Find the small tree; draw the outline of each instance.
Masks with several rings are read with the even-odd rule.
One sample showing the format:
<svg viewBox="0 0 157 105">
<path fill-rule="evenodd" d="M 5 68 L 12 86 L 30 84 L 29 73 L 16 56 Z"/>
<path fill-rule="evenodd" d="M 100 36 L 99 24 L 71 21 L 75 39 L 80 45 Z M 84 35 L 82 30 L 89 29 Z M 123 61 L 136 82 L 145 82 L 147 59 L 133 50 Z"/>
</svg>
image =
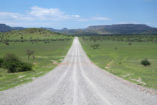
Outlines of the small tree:
<svg viewBox="0 0 157 105">
<path fill-rule="evenodd" d="M 151 65 L 150 61 L 149 61 L 146 59 L 145 59 L 141 61 L 141 64 L 145 66 L 147 66 Z"/>
<path fill-rule="evenodd" d="M 23 36 L 20 37 L 21 41 L 22 43 L 24 38 L 23 37 Z"/>
<path fill-rule="evenodd" d="M 28 61 L 30 57 L 31 56 L 35 53 L 33 52 L 35 51 L 28 49 L 27 48 L 26 53 L 28 57 Z"/>
</svg>

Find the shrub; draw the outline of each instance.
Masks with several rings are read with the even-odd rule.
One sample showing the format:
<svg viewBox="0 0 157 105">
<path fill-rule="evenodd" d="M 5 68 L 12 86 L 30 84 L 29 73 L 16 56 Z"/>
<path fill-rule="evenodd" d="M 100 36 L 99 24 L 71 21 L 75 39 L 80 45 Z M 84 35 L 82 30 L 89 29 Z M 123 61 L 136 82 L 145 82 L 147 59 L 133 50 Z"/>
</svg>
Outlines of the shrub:
<svg viewBox="0 0 157 105">
<path fill-rule="evenodd" d="M 149 61 L 146 59 L 145 59 L 141 61 L 141 64 L 145 66 L 147 66 L 151 65 L 150 61 Z"/>
<path fill-rule="evenodd" d="M 25 63 L 19 60 L 18 57 L 17 57 L 13 54 L 8 54 L 4 57 L 2 66 L 8 70 L 8 72 L 12 73 L 17 72 L 29 71 L 32 70 L 32 65 L 28 63 Z"/>
<path fill-rule="evenodd" d="M 2 67 L 3 60 L 4 59 L 0 58 L 0 67 Z"/>
<path fill-rule="evenodd" d="M 31 71 L 32 69 L 32 64 L 28 63 L 23 63 L 23 61 L 20 65 L 20 67 L 18 71 L 20 72 L 27 71 Z"/>
<path fill-rule="evenodd" d="M 18 72 L 19 64 L 18 62 L 7 62 L 9 63 L 5 63 L 5 68 L 9 70 L 7 71 L 10 73 Z"/>
</svg>

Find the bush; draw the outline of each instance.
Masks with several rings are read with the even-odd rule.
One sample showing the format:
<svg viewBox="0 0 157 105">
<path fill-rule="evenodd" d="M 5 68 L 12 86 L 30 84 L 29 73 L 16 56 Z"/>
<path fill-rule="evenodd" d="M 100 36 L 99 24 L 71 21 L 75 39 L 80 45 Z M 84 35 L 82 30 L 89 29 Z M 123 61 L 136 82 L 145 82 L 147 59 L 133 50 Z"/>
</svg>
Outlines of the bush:
<svg viewBox="0 0 157 105">
<path fill-rule="evenodd" d="M 13 54 L 8 54 L 4 57 L 2 66 L 8 70 L 8 72 L 12 73 L 17 72 L 29 71 L 32 70 L 32 65 L 28 63 L 25 63 L 19 60 L 18 57 L 17 57 Z"/>
<path fill-rule="evenodd" d="M 0 67 L 2 67 L 3 60 L 4 59 L 0 58 Z"/>
<path fill-rule="evenodd" d="M 19 62 L 10 62 L 6 63 L 5 61 L 4 67 L 9 70 L 7 71 L 10 73 L 18 72 L 19 64 Z"/>
<path fill-rule="evenodd" d="M 141 61 L 141 64 L 145 66 L 147 66 L 151 65 L 150 61 L 149 61 L 146 59 L 145 59 Z"/>
<path fill-rule="evenodd" d="M 31 71 L 32 69 L 32 64 L 28 63 L 23 63 L 23 61 L 20 65 L 20 67 L 18 71 L 20 72 L 27 71 Z"/>
</svg>

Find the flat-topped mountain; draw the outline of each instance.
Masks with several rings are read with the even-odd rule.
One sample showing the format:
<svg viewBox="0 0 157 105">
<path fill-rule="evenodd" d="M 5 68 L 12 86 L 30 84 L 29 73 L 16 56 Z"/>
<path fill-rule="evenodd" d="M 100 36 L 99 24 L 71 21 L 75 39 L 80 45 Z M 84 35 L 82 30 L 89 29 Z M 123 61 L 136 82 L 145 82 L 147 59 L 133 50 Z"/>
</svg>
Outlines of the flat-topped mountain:
<svg viewBox="0 0 157 105">
<path fill-rule="evenodd" d="M 65 28 L 61 30 L 55 30 L 56 32 L 60 32 L 66 34 L 82 35 L 86 34 L 87 35 L 91 35 L 98 34 L 102 35 L 109 34 L 157 34 L 157 28 L 151 27 L 144 24 L 115 24 L 113 25 L 102 25 L 90 26 L 86 28 L 82 29 L 69 29 Z"/>
<path fill-rule="evenodd" d="M 145 34 L 149 33 L 156 34 L 157 32 L 157 28 L 155 28 L 148 26 L 144 24 L 116 24 L 114 25 L 103 25 L 93 26 L 89 26 L 86 30 L 93 32 L 97 32 L 99 34 L 104 34 L 108 33 L 113 34 Z"/>
</svg>

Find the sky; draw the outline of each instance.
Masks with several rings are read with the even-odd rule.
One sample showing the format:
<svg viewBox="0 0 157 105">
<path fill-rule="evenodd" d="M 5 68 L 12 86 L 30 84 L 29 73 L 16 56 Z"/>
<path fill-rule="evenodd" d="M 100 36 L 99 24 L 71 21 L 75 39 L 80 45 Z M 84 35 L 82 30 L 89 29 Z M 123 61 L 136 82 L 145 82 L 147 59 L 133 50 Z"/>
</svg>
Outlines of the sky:
<svg viewBox="0 0 157 105">
<path fill-rule="evenodd" d="M 93 25 L 101 25 L 122 24 L 146 24 L 150 26 L 157 27 L 157 0 L 0 0 L 0 23 L 3 23 L 12 26 L 33 27 L 47 27 L 60 29 L 63 28 L 84 28 Z"/>
</svg>

